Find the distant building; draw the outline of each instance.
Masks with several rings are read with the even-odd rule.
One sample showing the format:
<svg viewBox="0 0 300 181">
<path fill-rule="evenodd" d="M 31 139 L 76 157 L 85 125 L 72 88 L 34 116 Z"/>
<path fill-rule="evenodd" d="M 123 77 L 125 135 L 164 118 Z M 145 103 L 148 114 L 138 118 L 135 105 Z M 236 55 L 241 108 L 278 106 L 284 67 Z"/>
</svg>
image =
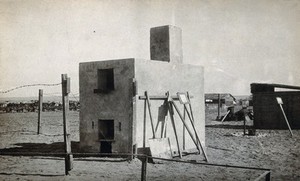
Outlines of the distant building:
<svg viewBox="0 0 300 181">
<path fill-rule="evenodd" d="M 278 84 L 273 84 L 251 83 L 251 92 L 253 96 L 253 101 L 254 123 L 254 127 L 258 129 L 286 129 L 288 128 L 281 110 L 275 97 L 280 97 L 283 102 L 282 106 L 284 110 L 290 125 L 292 129 L 300 129 L 300 86 L 294 86 Z M 277 89 L 281 89 L 281 91 L 275 90 Z"/>
<path fill-rule="evenodd" d="M 205 101 L 206 107 L 209 107 L 213 109 L 217 107 L 218 105 L 219 100 L 220 98 L 221 108 L 225 108 L 229 106 L 232 106 L 236 104 L 236 100 L 234 96 L 233 96 L 229 93 L 224 93 L 220 94 L 216 93 L 206 93 L 205 96 Z"/>
</svg>

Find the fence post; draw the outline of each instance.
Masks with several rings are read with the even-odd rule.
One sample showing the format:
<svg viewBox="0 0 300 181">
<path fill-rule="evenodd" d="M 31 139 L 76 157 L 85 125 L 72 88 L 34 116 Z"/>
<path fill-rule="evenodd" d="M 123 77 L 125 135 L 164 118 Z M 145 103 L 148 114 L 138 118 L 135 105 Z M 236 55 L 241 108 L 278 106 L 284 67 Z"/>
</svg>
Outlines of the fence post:
<svg viewBox="0 0 300 181">
<path fill-rule="evenodd" d="M 40 134 L 41 132 L 41 124 L 40 126 L 41 122 L 41 113 L 43 108 L 42 103 L 43 105 L 43 89 L 39 89 L 39 101 L 38 116 L 38 123 L 37 130 L 37 134 Z"/>
<path fill-rule="evenodd" d="M 148 157 L 146 156 L 142 156 L 141 161 L 142 159 L 142 164 L 141 177 L 141 181 L 146 181 L 147 179 L 147 167 Z"/>
<path fill-rule="evenodd" d="M 63 114 L 63 122 L 64 140 L 64 146 L 66 155 L 65 156 L 65 175 L 68 175 L 69 171 L 73 168 L 73 156 L 71 152 L 71 142 L 70 137 L 69 124 L 67 119 L 67 115 L 69 110 L 69 99 L 68 95 L 70 92 L 70 78 L 67 77 L 67 74 L 63 74 L 61 75 L 62 79 L 62 96 Z"/>
<path fill-rule="evenodd" d="M 220 112 L 221 102 L 221 96 L 222 95 L 218 94 L 218 114 L 216 120 L 221 120 Z"/>
</svg>

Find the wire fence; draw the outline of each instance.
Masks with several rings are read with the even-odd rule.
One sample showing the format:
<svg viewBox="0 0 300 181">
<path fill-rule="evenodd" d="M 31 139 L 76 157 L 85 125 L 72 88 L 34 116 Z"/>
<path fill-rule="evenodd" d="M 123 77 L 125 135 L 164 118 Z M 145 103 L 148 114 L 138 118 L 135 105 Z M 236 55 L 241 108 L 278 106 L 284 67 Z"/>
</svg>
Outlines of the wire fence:
<svg viewBox="0 0 300 181">
<path fill-rule="evenodd" d="M 15 98 L 8 98 L 0 103 L 0 113 L 19 112 L 34 112 L 38 110 L 38 100 L 31 97 L 29 102 L 29 99 L 24 97 L 23 99 L 21 98 L 13 99 Z M 60 110 L 61 110 L 61 104 L 62 92 L 56 91 L 58 92 L 45 92 L 43 93 L 43 97 L 45 98 L 43 102 L 43 111 Z M 25 88 L 30 87 L 35 87 L 39 86 L 46 87 L 52 87 L 62 85 L 62 83 L 55 83 L 51 84 L 45 83 L 39 83 L 37 84 L 30 84 L 18 86 L 7 90 L 1 91 L 0 90 L 0 94 L 4 94 L 12 92 L 16 90 Z M 79 93 L 76 93 L 70 92 L 69 97 L 70 95 L 70 110 L 78 110 L 79 108 L 79 99 L 78 97 Z M 5 98 L 2 98 L 2 100 L 6 99 Z"/>
<path fill-rule="evenodd" d="M 42 86 L 57 86 L 62 84 L 60 83 L 56 83 L 52 84 L 31 84 L 18 86 L 4 91 L 0 91 L 0 94 L 5 94 L 13 91 L 19 89 L 27 87 Z"/>
</svg>

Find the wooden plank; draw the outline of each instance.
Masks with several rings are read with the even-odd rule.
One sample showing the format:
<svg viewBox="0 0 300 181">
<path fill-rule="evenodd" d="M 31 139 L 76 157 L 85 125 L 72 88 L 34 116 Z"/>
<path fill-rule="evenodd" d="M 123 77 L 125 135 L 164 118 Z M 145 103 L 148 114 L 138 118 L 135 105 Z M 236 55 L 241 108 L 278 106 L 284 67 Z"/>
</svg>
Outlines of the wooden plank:
<svg viewBox="0 0 300 181">
<path fill-rule="evenodd" d="M 183 150 L 185 150 L 185 139 L 186 141 L 185 136 L 185 129 L 186 129 L 183 123 Z M 186 112 L 184 111 L 183 118 L 185 121 L 186 116 Z M 185 106 L 185 105 L 184 104 L 184 106 Z"/>
<path fill-rule="evenodd" d="M 189 107 L 192 119 L 194 120 L 194 117 L 191 105 L 190 97 L 189 92 L 187 92 L 187 96 L 189 100 Z"/>
<path fill-rule="evenodd" d="M 150 100 L 148 94 L 148 93 L 149 92 L 145 91 L 146 100 L 149 114 L 151 125 L 153 136 L 153 138 L 157 137 L 155 135 L 155 131 L 154 124 L 151 111 L 151 107 Z"/>
<path fill-rule="evenodd" d="M 145 148 L 146 142 L 146 117 L 147 113 L 146 115 L 147 107 L 146 98 L 144 101 L 144 112 L 143 127 L 143 148 Z"/>
<path fill-rule="evenodd" d="M 184 104 L 184 107 L 186 111 L 189 118 L 191 124 L 194 131 L 194 132 L 196 139 L 198 148 L 200 143 L 200 146 L 204 155 L 205 158 L 207 162 L 208 160 L 207 155 L 204 148 L 203 147 L 199 137 L 196 130 L 194 123 L 194 121 L 187 110 L 186 106 Z"/>
<path fill-rule="evenodd" d="M 222 118 L 221 122 L 223 123 L 223 122 L 226 118 L 230 112 L 230 111 L 229 109 L 223 118 Z"/>
<path fill-rule="evenodd" d="M 151 154 L 151 156 L 155 157 L 164 158 L 170 159 L 173 158 L 169 138 L 157 138 L 153 139 L 149 139 L 149 143 Z"/>
<path fill-rule="evenodd" d="M 163 123 L 163 128 L 161 133 L 161 137 L 165 137 L 166 139 L 167 135 L 167 131 L 168 119 L 168 112 L 165 118 L 164 125 Z"/>
<path fill-rule="evenodd" d="M 270 181 L 270 173 L 272 172 L 268 171 L 265 171 L 265 172 L 255 179 L 254 181 L 259 181 L 263 178 L 265 178 L 266 181 Z"/>
<path fill-rule="evenodd" d="M 180 159 L 181 157 L 182 159 L 182 155 L 179 143 L 179 141 L 178 137 L 175 123 L 174 118 L 174 112 L 172 104 L 172 99 L 168 96 L 168 105 L 170 117 L 171 121 L 175 136 L 177 147 Z M 168 94 L 169 96 L 169 93 L 167 93 Z"/>
<path fill-rule="evenodd" d="M 189 92 L 187 92 L 187 96 L 189 100 L 189 105 L 188 103 L 189 106 L 190 114 L 194 124 L 194 117 L 192 108 L 191 103 Z M 200 144 L 200 140 L 198 140 L 198 144 Z"/>
<path fill-rule="evenodd" d="M 217 120 L 220 120 L 220 112 L 221 102 L 221 98 L 219 93 L 218 95 L 218 113 Z"/>
<path fill-rule="evenodd" d="M 177 106 L 174 102 L 171 103 L 174 105 L 175 109 L 177 112 L 179 116 L 186 128 L 191 138 L 199 151 L 200 151 L 199 145 L 197 143 L 198 141 L 197 140 L 199 140 L 199 137 L 198 139 L 196 134 L 196 139 L 197 139 L 196 141 L 194 138 L 191 131 L 190 130 L 187 125 L 183 118 L 183 117 L 180 112 Z M 205 150 L 204 149 L 200 140 L 200 145 L 201 149 L 204 154 L 205 159 L 208 163 L 208 161 Z"/>
<path fill-rule="evenodd" d="M 284 116 L 284 118 L 288 127 L 292 137 L 293 137 L 293 134 L 291 128 L 289 124 L 289 122 L 283 109 L 282 104 L 279 104 L 279 105 Z"/>
</svg>

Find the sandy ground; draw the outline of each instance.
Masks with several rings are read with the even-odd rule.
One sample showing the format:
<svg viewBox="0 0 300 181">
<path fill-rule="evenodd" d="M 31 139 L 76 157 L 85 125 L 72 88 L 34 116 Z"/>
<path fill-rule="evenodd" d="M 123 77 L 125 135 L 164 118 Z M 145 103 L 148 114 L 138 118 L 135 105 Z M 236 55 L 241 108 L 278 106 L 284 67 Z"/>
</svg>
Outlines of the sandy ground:
<svg viewBox="0 0 300 181">
<path fill-rule="evenodd" d="M 271 168 L 271 172 L 272 180 L 300 180 L 300 130 L 293 130 L 294 137 L 291 137 L 288 130 L 257 130 L 257 136 L 244 136 L 241 127 L 242 122 L 226 122 L 222 124 L 213 120 L 217 115 L 213 112 L 206 115 L 206 140 L 207 152 L 210 163 L 214 163 L 254 167 Z M 129 162 L 122 158 L 89 157 L 87 158 L 75 158 L 74 164 L 74 168 L 67 177 L 64 174 L 64 159 L 57 157 L 33 156 L 0 156 L 0 180 L 140 180 L 141 176 L 141 163 L 137 158 Z M 30 152 L 34 151 L 39 152 L 63 152 L 63 142 L 62 112 L 45 112 L 43 115 L 41 136 L 36 134 L 37 126 L 37 113 L 16 113 L 0 114 L 0 152 Z M 174 162 L 163 162 L 158 164 L 147 164 L 147 180 L 253 180 L 265 171 L 216 167 Z M 72 145 L 73 150 L 76 150 L 79 142 L 79 117 L 78 112 L 70 112 L 69 117 L 71 123 Z M 183 157 L 183 160 L 203 162 L 203 155 L 191 155 Z"/>
</svg>

